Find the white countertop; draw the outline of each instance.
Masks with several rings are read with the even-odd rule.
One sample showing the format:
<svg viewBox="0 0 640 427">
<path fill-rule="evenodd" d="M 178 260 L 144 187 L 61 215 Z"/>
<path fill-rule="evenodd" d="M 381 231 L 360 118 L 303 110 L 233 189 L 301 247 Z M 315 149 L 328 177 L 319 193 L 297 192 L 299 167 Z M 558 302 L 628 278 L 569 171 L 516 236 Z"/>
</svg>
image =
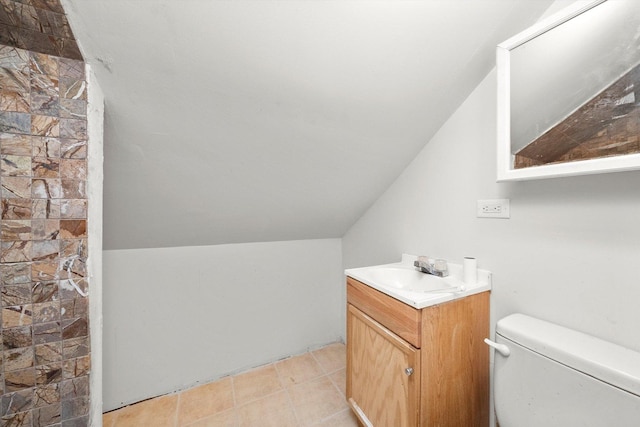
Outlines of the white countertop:
<svg viewBox="0 0 640 427">
<path fill-rule="evenodd" d="M 403 254 L 401 262 L 367 267 L 348 269 L 344 271 L 346 275 L 413 307 L 419 309 L 491 290 L 492 275 L 490 271 L 477 269 L 477 283 L 467 284 L 462 281 L 463 273 L 461 264 L 447 263 L 449 276 L 442 278 L 418 272 L 413 265 L 418 256 Z"/>
</svg>

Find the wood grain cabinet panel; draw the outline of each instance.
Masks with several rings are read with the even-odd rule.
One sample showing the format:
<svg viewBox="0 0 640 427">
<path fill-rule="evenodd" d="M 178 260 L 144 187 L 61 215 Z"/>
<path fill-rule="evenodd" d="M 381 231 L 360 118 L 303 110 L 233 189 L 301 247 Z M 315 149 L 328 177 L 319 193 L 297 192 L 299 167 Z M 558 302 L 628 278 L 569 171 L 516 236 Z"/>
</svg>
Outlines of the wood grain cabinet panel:
<svg viewBox="0 0 640 427">
<path fill-rule="evenodd" d="M 358 308 L 363 312 L 373 318 L 378 322 L 417 348 L 421 347 L 421 324 L 422 315 L 421 310 L 416 309 L 406 304 L 349 277 L 347 279 L 347 289 L 348 303 Z"/>
<path fill-rule="evenodd" d="M 489 335 L 489 291 L 418 310 L 383 294 L 349 277 L 347 283 L 347 400 L 363 425 L 379 427 L 403 427 L 407 426 L 442 427 L 487 427 L 489 423 L 489 350 L 483 341 Z M 392 312 L 399 307 L 400 314 Z"/>
<path fill-rule="evenodd" d="M 417 425 L 419 407 L 420 373 L 420 359 L 418 350 L 350 304 L 348 312 L 349 320 L 348 339 L 353 345 L 346 364 L 350 374 L 347 381 L 347 393 L 350 397 L 348 402 L 361 418 L 363 412 L 371 424 L 377 426 L 411 427 Z"/>
</svg>

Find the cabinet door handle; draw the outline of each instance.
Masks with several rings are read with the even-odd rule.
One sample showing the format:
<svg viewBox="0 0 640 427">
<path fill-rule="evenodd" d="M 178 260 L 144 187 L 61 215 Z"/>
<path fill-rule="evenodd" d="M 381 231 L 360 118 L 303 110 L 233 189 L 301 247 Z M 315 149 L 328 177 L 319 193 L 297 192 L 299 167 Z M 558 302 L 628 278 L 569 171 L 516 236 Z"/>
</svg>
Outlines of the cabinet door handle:
<svg viewBox="0 0 640 427">
<path fill-rule="evenodd" d="M 411 376 L 413 374 L 414 370 L 413 368 L 409 367 L 407 369 L 406 367 L 404 371 L 407 376 Z"/>
</svg>

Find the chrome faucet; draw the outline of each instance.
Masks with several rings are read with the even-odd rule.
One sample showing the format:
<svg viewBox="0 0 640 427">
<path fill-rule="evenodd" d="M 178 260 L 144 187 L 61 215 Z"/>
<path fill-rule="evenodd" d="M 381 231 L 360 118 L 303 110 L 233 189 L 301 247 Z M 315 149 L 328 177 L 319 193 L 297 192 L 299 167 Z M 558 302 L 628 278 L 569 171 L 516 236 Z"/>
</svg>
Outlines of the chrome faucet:
<svg viewBox="0 0 640 427">
<path fill-rule="evenodd" d="M 449 275 L 447 264 L 446 260 L 440 259 L 431 259 L 425 256 L 419 256 L 417 260 L 414 262 L 414 266 L 420 271 L 424 273 L 429 274 L 440 277 L 445 277 Z"/>
</svg>

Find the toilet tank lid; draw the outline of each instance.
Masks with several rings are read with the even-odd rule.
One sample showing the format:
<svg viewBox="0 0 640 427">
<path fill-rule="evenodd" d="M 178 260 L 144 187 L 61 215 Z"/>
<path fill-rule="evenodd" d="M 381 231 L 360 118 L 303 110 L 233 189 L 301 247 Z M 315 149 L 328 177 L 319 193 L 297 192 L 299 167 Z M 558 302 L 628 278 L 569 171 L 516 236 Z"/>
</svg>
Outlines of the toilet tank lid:
<svg viewBox="0 0 640 427">
<path fill-rule="evenodd" d="M 640 353 L 595 337 L 558 325 L 521 314 L 512 314 L 498 321 L 496 329 L 497 334 L 533 351 L 614 386 L 640 396 Z"/>
</svg>

